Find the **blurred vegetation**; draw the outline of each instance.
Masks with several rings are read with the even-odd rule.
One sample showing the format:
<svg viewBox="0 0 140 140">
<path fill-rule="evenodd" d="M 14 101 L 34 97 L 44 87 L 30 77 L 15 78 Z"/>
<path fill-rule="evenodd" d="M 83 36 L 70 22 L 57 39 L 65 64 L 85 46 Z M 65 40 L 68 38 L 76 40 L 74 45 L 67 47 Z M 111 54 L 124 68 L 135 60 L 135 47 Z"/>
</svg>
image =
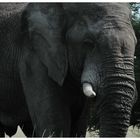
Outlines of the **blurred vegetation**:
<svg viewBox="0 0 140 140">
<path fill-rule="evenodd" d="M 140 3 L 130 3 L 130 7 L 132 11 L 132 20 L 136 22 L 138 22 L 140 19 Z"/>
<path fill-rule="evenodd" d="M 139 45 L 140 39 L 140 3 L 130 3 L 130 6 L 132 10 L 132 24 L 135 31 L 136 36 L 138 41 L 138 45 Z"/>
</svg>

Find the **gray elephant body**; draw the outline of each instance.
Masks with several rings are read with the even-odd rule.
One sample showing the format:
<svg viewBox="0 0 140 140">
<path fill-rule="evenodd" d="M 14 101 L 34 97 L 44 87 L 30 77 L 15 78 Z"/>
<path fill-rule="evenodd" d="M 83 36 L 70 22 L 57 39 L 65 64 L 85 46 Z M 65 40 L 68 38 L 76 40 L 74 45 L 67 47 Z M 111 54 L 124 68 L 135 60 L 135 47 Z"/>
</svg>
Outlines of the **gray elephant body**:
<svg viewBox="0 0 140 140">
<path fill-rule="evenodd" d="M 136 81 L 137 93 L 138 94 L 137 97 L 138 95 L 137 100 L 134 105 L 132 110 L 131 117 L 130 126 L 134 126 L 132 127 L 137 126 L 138 126 L 139 129 L 140 123 L 140 87 L 139 89 L 140 85 L 140 82 L 138 81 Z"/>
<path fill-rule="evenodd" d="M 0 47 L 1 45 L 0 62 L 1 65 L 0 70 L 0 121 L 0 128 L 1 130 L 0 135 L 3 136 L 5 131 L 7 135 L 11 136 L 15 134 L 17 130 L 17 125 L 21 125 L 25 122 L 30 121 L 30 117 L 28 111 L 27 105 L 25 100 L 25 96 L 24 96 L 20 78 L 19 71 L 19 62 L 21 57 L 22 49 L 22 39 L 21 24 L 22 26 L 21 20 L 22 14 L 27 4 L 7 4 L 9 3 L 3 4 L 1 2 L 0 7 Z M 4 37 L 5 39 L 2 38 Z"/>
<path fill-rule="evenodd" d="M 131 108 L 135 97 L 133 63 L 133 59 L 136 41 L 129 17 L 130 11 L 127 4 L 113 4 L 103 3 L 105 4 L 94 3 L 78 4 L 74 3 L 70 4 L 63 3 L 49 3 L 39 4 L 30 4 L 1 4 L 2 10 L 6 13 L 3 17 L 0 24 L 1 31 L 0 36 L 6 36 L 6 40 L 1 40 L 1 48 L 0 65 L 1 63 L 0 71 L 2 75 L 0 78 L 2 94 L 1 98 L 4 98 L 0 104 L 0 113 L 1 111 L 0 121 L 8 130 L 9 124 L 13 127 L 30 122 L 30 131 L 34 130 L 36 136 L 85 136 L 89 111 L 87 98 L 82 92 L 81 85 L 85 83 L 90 83 L 97 94 L 95 105 L 96 113 L 99 114 L 100 136 L 125 136 L 129 125 Z M 28 126 L 24 129 L 27 133 Z M 31 116 L 32 124 L 30 120 Z"/>
<path fill-rule="evenodd" d="M 20 76 L 19 65 L 23 52 L 23 46 L 26 36 L 24 37 L 26 31 L 27 30 L 21 29 L 26 27 L 22 25 L 22 17 L 23 12 L 28 4 L 0 4 L 1 12 L 0 33 L 1 38 L 0 42 L 1 50 L 0 61 L 1 65 L 0 70 L 1 75 L 0 78 L 0 89 L 1 93 L 0 112 L 0 136 L 4 136 L 4 132 L 5 133 L 10 136 L 14 135 L 15 134 L 17 130 L 17 126 L 20 125 L 26 136 L 34 136 L 31 122 L 25 97 L 24 95 L 23 88 L 21 82 Z M 74 116 L 75 120 L 78 115 L 79 110 L 82 105 L 80 103 L 79 107 L 80 106 L 77 110 L 78 112 L 74 111 L 75 115 L 76 113 L 78 114 Z M 66 101 L 70 102 L 69 100 L 73 100 L 77 103 L 76 99 L 72 99 L 75 97 L 78 98 L 74 94 L 73 98 L 68 100 Z M 2 39 L 3 37 L 4 35 L 6 39 Z M 81 99 L 79 98 L 81 100 L 85 97 L 81 97 Z M 85 131 L 84 129 L 84 134 L 81 135 L 85 135 Z M 41 97 L 44 98 L 44 96 Z"/>
<path fill-rule="evenodd" d="M 136 82 L 137 94 L 137 100 L 133 107 L 131 115 L 131 121 L 130 125 L 137 126 L 138 126 L 139 129 L 140 123 L 140 45 L 139 47 L 140 43 L 138 38 L 138 42 L 136 47 L 135 56 L 136 56 L 135 61 L 135 67 L 134 65 L 135 71 Z M 139 39 L 139 31 L 134 30 L 136 31 L 136 35 Z"/>
</svg>

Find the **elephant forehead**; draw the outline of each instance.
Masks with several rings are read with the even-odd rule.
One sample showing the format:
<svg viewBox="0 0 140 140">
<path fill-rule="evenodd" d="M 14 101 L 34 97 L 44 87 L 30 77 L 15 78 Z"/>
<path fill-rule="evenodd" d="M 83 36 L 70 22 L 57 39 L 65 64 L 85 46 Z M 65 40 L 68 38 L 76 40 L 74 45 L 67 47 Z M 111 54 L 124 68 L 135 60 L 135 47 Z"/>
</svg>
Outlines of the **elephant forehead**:
<svg viewBox="0 0 140 140">
<path fill-rule="evenodd" d="M 80 19 L 81 20 L 77 20 L 68 30 L 66 34 L 67 41 L 77 42 L 81 42 L 87 35 L 88 33 L 88 29 L 87 25 L 85 21 Z"/>
<path fill-rule="evenodd" d="M 126 27 L 126 26 L 131 25 L 130 19 L 129 14 L 130 16 L 130 11 L 127 5 L 128 4 L 124 4 L 116 3 L 115 4 L 109 3 L 74 3 L 68 4 L 64 3 L 63 6 L 65 13 L 67 16 L 68 23 L 67 38 L 70 41 L 79 42 L 89 37 L 92 38 L 96 37 L 99 32 L 105 29 L 106 29 Z"/>
<path fill-rule="evenodd" d="M 124 14 L 125 15 L 129 15 L 130 10 L 128 4 L 124 3 L 65 3 L 64 2 L 63 7 L 66 13 L 71 14 L 78 14 L 79 16 L 82 15 L 90 15 L 94 16 L 92 18 L 98 19 L 105 16 L 111 15 L 115 16 L 116 14 L 116 16 Z"/>
<path fill-rule="evenodd" d="M 76 20 L 70 27 L 67 31 L 66 34 L 66 38 L 67 42 L 74 43 L 90 42 L 91 43 L 102 30 L 103 26 L 104 27 L 103 25 L 105 24 L 104 21 L 100 20 L 94 23 L 90 18 L 85 16 L 84 18 L 84 16 L 82 17 L 81 18 Z"/>
</svg>

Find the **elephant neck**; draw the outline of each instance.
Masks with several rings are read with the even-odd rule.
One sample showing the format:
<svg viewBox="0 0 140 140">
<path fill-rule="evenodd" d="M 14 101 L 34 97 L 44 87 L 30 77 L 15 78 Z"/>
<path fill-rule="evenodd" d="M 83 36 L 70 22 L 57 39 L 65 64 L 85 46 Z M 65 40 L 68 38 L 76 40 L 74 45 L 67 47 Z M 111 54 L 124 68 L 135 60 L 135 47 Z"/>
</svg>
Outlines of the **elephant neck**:
<svg viewBox="0 0 140 140">
<path fill-rule="evenodd" d="M 1 65 L 0 70 L 0 75 L 1 73 L 7 77 L 17 77 L 18 70 L 17 67 L 20 59 L 20 55 L 22 46 L 23 34 L 21 29 L 22 23 L 21 21 L 23 9 L 24 11 L 25 4 L 17 4 L 7 3 L 5 4 L 0 4 L 0 50 L 1 48 L 0 55 L 0 61 Z M 6 63 L 3 62 L 5 61 Z"/>
</svg>

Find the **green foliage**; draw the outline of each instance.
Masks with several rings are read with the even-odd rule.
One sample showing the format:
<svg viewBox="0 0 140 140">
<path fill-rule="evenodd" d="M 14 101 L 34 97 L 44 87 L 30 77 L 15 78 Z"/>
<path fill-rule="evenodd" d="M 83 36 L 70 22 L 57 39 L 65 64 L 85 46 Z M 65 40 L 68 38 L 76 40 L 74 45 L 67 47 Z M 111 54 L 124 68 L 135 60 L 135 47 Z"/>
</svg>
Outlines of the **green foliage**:
<svg viewBox="0 0 140 140">
<path fill-rule="evenodd" d="M 130 3 L 130 7 L 132 10 L 132 21 L 135 22 L 139 22 L 140 20 L 140 3 Z"/>
<path fill-rule="evenodd" d="M 137 38 L 139 39 L 140 38 L 139 34 L 140 36 L 140 3 L 130 3 L 130 6 L 132 10 L 132 24 L 136 34 Z"/>
</svg>

